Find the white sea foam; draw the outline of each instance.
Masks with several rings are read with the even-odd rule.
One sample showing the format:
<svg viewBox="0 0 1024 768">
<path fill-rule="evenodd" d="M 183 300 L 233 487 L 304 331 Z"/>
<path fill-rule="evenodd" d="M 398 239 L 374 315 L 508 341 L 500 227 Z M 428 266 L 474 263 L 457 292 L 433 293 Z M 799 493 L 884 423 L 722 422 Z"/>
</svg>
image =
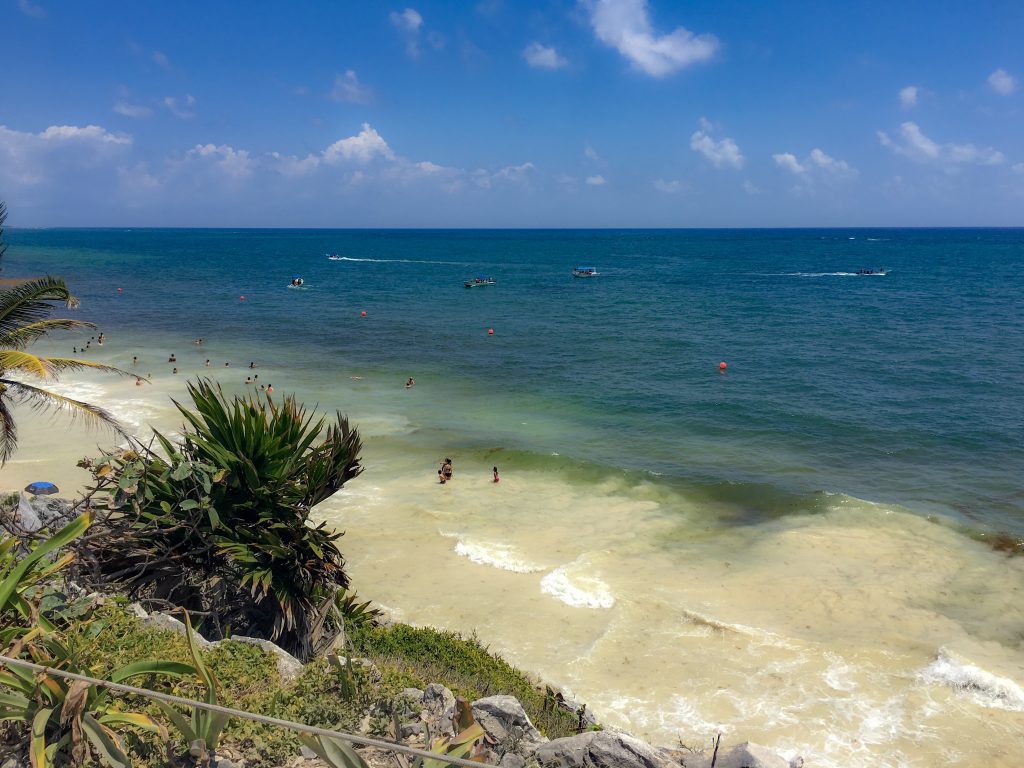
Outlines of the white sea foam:
<svg viewBox="0 0 1024 768">
<path fill-rule="evenodd" d="M 541 591 L 552 596 L 571 606 L 598 609 L 610 609 L 615 603 L 615 599 L 608 586 L 601 580 L 589 574 L 581 573 L 581 561 L 579 557 L 577 560 L 557 568 L 541 579 Z"/>
<path fill-rule="evenodd" d="M 939 653 L 935 661 L 925 668 L 921 676 L 925 681 L 948 685 L 980 706 L 1020 712 L 1024 712 L 1024 688 L 1013 680 L 995 675 L 977 666 L 955 658 L 943 648 Z"/>
<path fill-rule="evenodd" d="M 468 558 L 472 562 L 477 564 L 517 573 L 527 573 L 543 571 L 543 567 L 523 559 L 515 549 L 505 544 L 473 541 L 459 537 L 454 547 L 457 555 Z"/>
<path fill-rule="evenodd" d="M 852 680 L 853 667 L 845 662 L 838 656 L 832 653 L 826 653 L 825 658 L 829 663 L 828 667 L 822 675 L 825 682 L 829 687 L 837 691 L 849 692 L 855 689 L 858 685 Z"/>
</svg>

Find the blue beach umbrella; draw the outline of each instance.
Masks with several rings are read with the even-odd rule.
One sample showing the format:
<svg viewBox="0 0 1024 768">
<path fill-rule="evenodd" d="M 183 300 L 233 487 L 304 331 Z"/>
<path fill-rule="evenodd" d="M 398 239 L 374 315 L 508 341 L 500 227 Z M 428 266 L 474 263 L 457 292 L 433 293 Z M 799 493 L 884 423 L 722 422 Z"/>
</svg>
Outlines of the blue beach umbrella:
<svg viewBox="0 0 1024 768">
<path fill-rule="evenodd" d="M 54 483 L 44 482 L 36 482 L 26 486 L 25 491 L 35 495 L 46 495 L 58 493 L 60 491 Z"/>
</svg>

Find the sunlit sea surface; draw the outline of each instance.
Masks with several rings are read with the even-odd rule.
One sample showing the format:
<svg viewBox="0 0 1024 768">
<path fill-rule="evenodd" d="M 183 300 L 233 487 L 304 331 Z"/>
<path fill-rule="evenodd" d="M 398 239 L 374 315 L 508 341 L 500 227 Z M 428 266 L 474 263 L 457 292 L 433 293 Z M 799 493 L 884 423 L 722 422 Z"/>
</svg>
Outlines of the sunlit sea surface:
<svg viewBox="0 0 1024 768">
<path fill-rule="evenodd" d="M 756 740 L 824 767 L 1024 765 L 1024 561 L 990 546 L 1024 536 L 1024 234 L 1020 230 L 564 231 L 14 230 L 0 276 L 63 274 L 83 303 L 74 316 L 98 323 L 98 330 L 45 342 L 40 351 L 69 356 L 102 329 L 106 343 L 90 342 L 85 357 L 153 375 L 150 381 L 69 375 L 60 391 L 101 403 L 134 428 L 178 428 L 170 398 L 183 398 L 186 378 L 209 374 L 233 393 L 256 389 L 247 375 L 327 411 L 347 412 L 365 436 L 365 473 L 320 509 L 339 528 L 355 586 L 403 620 L 476 633 L 514 663 L 576 693 L 603 720 L 664 744 L 703 744 L 719 729 L 727 739 Z M 73 462 L 112 438 L 19 410 L 23 449 L 1 472 L 4 488 L 46 478 L 74 488 L 86 479 Z M 438 486 L 436 468 L 445 455 L 453 458 L 455 482 Z M 593 266 L 600 276 L 574 280 L 572 266 Z M 464 280 L 492 276 L 497 285 L 465 289 Z"/>
</svg>

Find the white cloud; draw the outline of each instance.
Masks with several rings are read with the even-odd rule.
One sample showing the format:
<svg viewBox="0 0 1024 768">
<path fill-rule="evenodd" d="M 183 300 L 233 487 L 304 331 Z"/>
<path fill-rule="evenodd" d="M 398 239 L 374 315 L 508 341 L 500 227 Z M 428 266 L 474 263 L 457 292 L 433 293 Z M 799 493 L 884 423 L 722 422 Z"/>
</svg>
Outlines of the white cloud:
<svg viewBox="0 0 1024 768">
<path fill-rule="evenodd" d="M 406 53 L 412 58 L 418 58 L 420 53 L 419 46 L 419 33 L 423 24 L 423 19 L 420 13 L 412 8 L 407 8 L 400 12 L 390 12 L 389 17 L 391 22 L 405 38 L 406 44 Z"/>
<path fill-rule="evenodd" d="M 140 105 L 135 105 L 124 102 L 119 102 L 114 105 L 113 110 L 116 113 L 128 117 L 137 119 L 142 118 L 147 118 L 151 116 L 153 111 L 151 108 Z"/>
<path fill-rule="evenodd" d="M 899 90 L 899 99 L 902 108 L 909 109 L 917 105 L 920 91 L 918 86 L 909 85 Z"/>
<path fill-rule="evenodd" d="M 912 122 L 903 122 L 900 131 L 900 141 L 893 140 L 886 132 L 879 131 L 877 135 L 881 144 L 896 153 L 921 163 L 935 163 L 947 166 L 972 164 L 981 165 L 1001 165 L 1005 159 L 1002 153 L 991 147 L 978 147 L 974 144 L 938 143 L 923 134 L 918 125 Z"/>
<path fill-rule="evenodd" d="M 1017 174 L 1024 175 L 1024 163 L 1018 163 L 1012 166 L 1012 171 Z"/>
<path fill-rule="evenodd" d="M 507 166 L 493 173 L 483 169 L 478 169 L 471 174 L 472 181 L 479 187 L 490 190 L 496 183 L 510 183 L 528 186 L 530 173 L 536 168 L 532 162 L 526 162 L 519 165 Z"/>
<path fill-rule="evenodd" d="M 361 104 L 369 104 L 372 100 L 372 91 L 360 83 L 354 70 L 349 69 L 343 74 L 336 75 L 334 86 L 330 95 L 332 100 Z"/>
<path fill-rule="evenodd" d="M 112 133 L 99 126 L 51 126 L 38 133 L 22 132 L 0 125 L 0 188 L 5 184 L 27 186 L 41 184 L 53 177 L 62 177 L 76 169 L 91 169 L 112 158 L 120 156 L 131 148 L 132 139 L 129 135 Z"/>
<path fill-rule="evenodd" d="M 171 71 L 172 67 L 169 59 L 167 55 L 159 51 L 154 50 L 151 54 L 151 60 L 166 71 Z"/>
<path fill-rule="evenodd" d="M 858 171 L 850 166 L 846 161 L 834 159 L 818 148 L 813 148 L 810 154 L 810 162 L 816 167 L 835 178 L 847 178 L 857 175 Z"/>
<path fill-rule="evenodd" d="M 53 142 L 81 141 L 94 142 L 111 145 L 130 145 L 132 141 L 131 137 L 123 134 L 113 134 L 96 125 L 89 125 L 82 127 L 63 125 L 65 126 L 51 126 L 36 135 L 44 141 Z"/>
<path fill-rule="evenodd" d="M 247 150 L 237 150 L 228 145 L 216 145 L 209 143 L 204 145 L 197 145 L 185 155 L 190 158 L 202 158 L 210 160 L 227 176 L 235 180 L 239 180 L 250 176 L 256 168 L 256 161 L 252 158 Z"/>
<path fill-rule="evenodd" d="M 194 109 L 196 101 L 189 93 L 184 98 L 179 100 L 178 98 L 169 96 L 165 97 L 162 101 L 163 104 L 172 114 L 180 119 L 190 119 L 195 117 L 196 113 Z"/>
<path fill-rule="evenodd" d="M 819 181 L 828 183 L 855 178 L 859 172 L 850 166 L 846 161 L 835 159 L 820 149 L 815 147 L 802 162 L 792 153 L 780 153 L 771 155 L 779 167 L 797 176 L 807 186 L 803 188 L 798 187 L 793 191 L 800 192 L 807 192 L 812 185 Z"/>
<path fill-rule="evenodd" d="M 761 190 L 754 184 L 750 180 L 745 180 L 742 185 L 743 190 L 749 195 L 756 195 L 761 194 Z"/>
<path fill-rule="evenodd" d="M 1016 79 L 1005 70 L 1001 68 L 996 70 L 988 77 L 987 81 L 991 88 L 998 93 L 1004 95 L 1008 95 L 1015 91 L 1016 87 Z"/>
<path fill-rule="evenodd" d="M 681 181 L 675 180 L 667 180 L 659 178 L 653 181 L 653 185 L 655 189 L 661 192 L 672 194 L 679 192 L 682 187 Z"/>
<path fill-rule="evenodd" d="M 780 153 L 771 155 L 779 167 L 798 175 L 806 172 L 807 168 L 799 163 L 796 157 L 791 153 Z"/>
<path fill-rule="evenodd" d="M 586 145 L 584 150 L 584 154 L 587 159 L 592 161 L 599 162 L 601 159 L 596 151 L 590 144 Z"/>
<path fill-rule="evenodd" d="M 738 146 L 732 138 L 725 138 L 719 141 L 715 141 L 710 134 L 712 126 L 705 118 L 701 118 L 701 129 L 692 134 L 690 142 L 690 148 L 706 157 L 717 168 L 725 167 L 742 168 L 745 160 Z"/>
<path fill-rule="evenodd" d="M 523 57 L 531 67 L 541 69 L 556 70 L 565 67 L 568 63 L 566 59 L 558 54 L 557 50 L 553 47 L 547 47 L 538 42 L 534 42 L 527 46 L 522 53 Z"/>
<path fill-rule="evenodd" d="M 677 27 L 672 33 L 658 36 L 654 33 L 650 19 L 647 0 L 581 0 L 581 4 L 590 12 L 591 24 L 597 38 L 608 46 L 615 48 L 638 69 L 654 77 L 664 76 L 691 65 L 709 60 L 718 49 L 719 43 L 716 37 L 710 34 L 695 35 L 682 27 Z"/>
<path fill-rule="evenodd" d="M 585 180 L 586 184 L 593 186 L 601 186 L 607 184 L 607 180 L 601 175 L 594 175 L 588 176 Z"/>
<path fill-rule="evenodd" d="M 40 6 L 33 3 L 28 0 L 18 0 L 19 9 L 26 15 L 35 18 L 43 18 L 47 15 L 45 9 Z"/>
<path fill-rule="evenodd" d="M 309 175 L 320 166 L 320 157 L 309 153 L 305 158 L 282 155 L 276 152 L 271 152 L 268 156 L 272 161 L 271 166 L 280 173 L 289 178 L 298 178 Z"/>
<path fill-rule="evenodd" d="M 322 154 L 325 162 L 332 164 L 348 161 L 365 164 L 378 157 L 393 161 L 395 155 L 381 135 L 367 123 L 364 123 L 359 134 L 335 142 L 325 149 Z"/>
</svg>

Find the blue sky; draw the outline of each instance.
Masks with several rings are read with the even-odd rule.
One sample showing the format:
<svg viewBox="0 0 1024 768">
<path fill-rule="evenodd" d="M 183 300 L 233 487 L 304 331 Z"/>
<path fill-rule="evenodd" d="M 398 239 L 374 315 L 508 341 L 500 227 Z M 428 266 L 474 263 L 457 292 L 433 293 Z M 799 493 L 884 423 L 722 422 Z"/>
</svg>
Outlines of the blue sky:
<svg viewBox="0 0 1024 768">
<path fill-rule="evenodd" d="M 8 201 L 11 226 L 531 227 L 1024 225 L 1024 2 L 671 2 L 667 0 L 605 0 L 390 2 L 366 0 L 231 3 L 0 0 L 0 66 L 5 74 L 0 114 L 0 198 Z"/>
</svg>

